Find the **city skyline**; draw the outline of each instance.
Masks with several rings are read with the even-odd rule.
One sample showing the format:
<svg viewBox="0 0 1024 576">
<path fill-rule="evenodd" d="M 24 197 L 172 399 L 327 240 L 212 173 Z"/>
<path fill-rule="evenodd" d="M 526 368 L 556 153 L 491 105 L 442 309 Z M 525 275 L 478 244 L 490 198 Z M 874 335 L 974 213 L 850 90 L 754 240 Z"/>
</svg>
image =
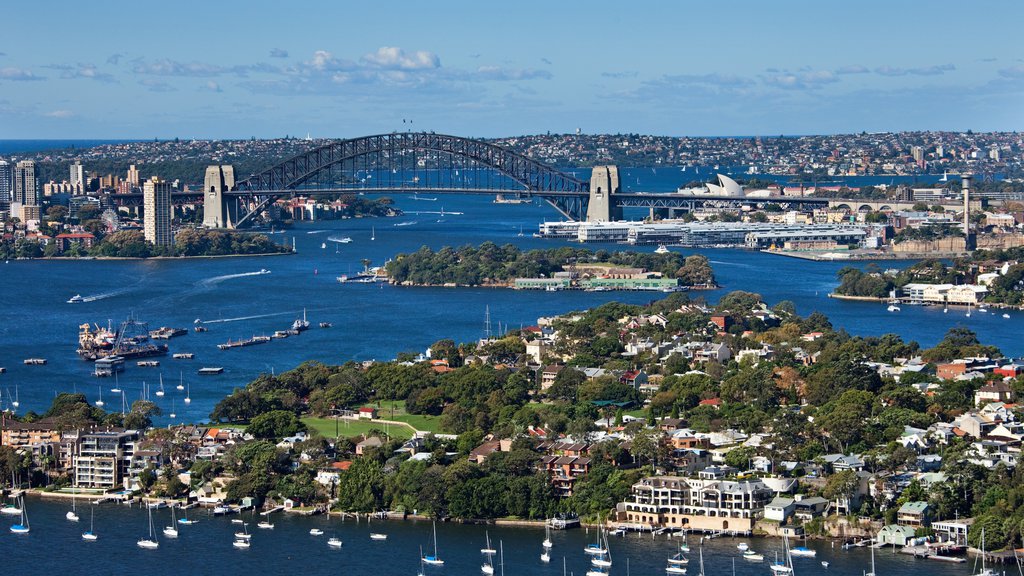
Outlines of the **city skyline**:
<svg viewBox="0 0 1024 576">
<path fill-rule="evenodd" d="M 63 1 L 14 11 L 0 48 L 0 138 L 239 138 L 310 134 L 315 137 L 342 137 L 409 129 L 488 137 L 544 132 L 637 133 L 680 135 L 765 135 L 917 130 L 1011 131 L 1024 129 L 1018 104 L 1024 94 L 1024 51 L 1015 41 L 1013 26 L 1024 14 L 1024 5 L 1006 2 L 929 4 L 868 2 L 854 9 L 796 1 L 766 4 L 741 2 L 675 5 L 594 3 L 572 6 L 525 2 L 502 6 L 455 2 L 442 7 L 414 4 L 318 6 L 285 14 L 274 3 L 178 4 L 171 8 L 115 2 L 84 8 Z"/>
</svg>

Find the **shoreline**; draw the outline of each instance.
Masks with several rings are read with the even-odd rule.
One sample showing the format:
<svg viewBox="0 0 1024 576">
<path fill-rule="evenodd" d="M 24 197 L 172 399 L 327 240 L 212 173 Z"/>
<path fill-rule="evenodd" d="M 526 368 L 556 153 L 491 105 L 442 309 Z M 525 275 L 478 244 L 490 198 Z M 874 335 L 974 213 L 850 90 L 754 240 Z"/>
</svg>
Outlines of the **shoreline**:
<svg viewBox="0 0 1024 576">
<path fill-rule="evenodd" d="M 897 298 L 898 303 L 902 305 L 906 305 L 926 307 L 939 307 L 954 308 L 958 309 L 965 308 L 969 309 L 982 307 L 1003 310 L 1024 310 L 1024 305 L 1017 306 L 1003 303 L 997 303 L 981 302 L 976 305 L 972 304 L 950 303 L 924 302 L 925 303 L 912 302 L 903 298 Z M 870 296 L 855 296 L 836 293 L 828 293 L 828 298 L 839 300 L 861 302 L 884 303 L 890 302 L 891 298 L 886 298 Z"/>
<path fill-rule="evenodd" d="M 165 256 L 143 257 L 126 257 L 92 256 L 72 257 L 56 256 L 33 258 L 14 258 L 13 261 L 69 261 L 73 262 L 84 261 L 155 261 L 153 260 L 168 261 L 227 258 L 281 256 L 294 255 L 299 253 L 290 251 L 288 252 L 279 252 L 252 254 L 197 255 L 195 256 Z"/>
<path fill-rule="evenodd" d="M 887 261 L 909 261 L 931 259 L 952 259 L 966 257 L 970 255 L 969 253 L 949 252 L 921 253 L 904 253 L 882 252 L 861 253 L 853 252 L 833 251 L 829 252 L 813 251 L 799 252 L 762 249 L 758 251 L 767 254 L 815 262 L 841 262 L 848 261 L 852 262 L 880 260 Z"/>
</svg>

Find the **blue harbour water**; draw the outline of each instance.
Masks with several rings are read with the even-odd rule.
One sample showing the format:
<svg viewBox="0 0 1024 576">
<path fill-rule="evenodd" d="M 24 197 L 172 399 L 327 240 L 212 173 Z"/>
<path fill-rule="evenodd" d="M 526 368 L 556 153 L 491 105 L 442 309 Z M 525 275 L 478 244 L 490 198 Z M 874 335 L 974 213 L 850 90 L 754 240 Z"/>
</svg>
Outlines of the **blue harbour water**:
<svg viewBox="0 0 1024 576">
<path fill-rule="evenodd" d="M 112 503 L 95 506 L 95 542 L 81 541 L 81 533 L 89 528 L 89 510 L 79 505 L 80 522 L 72 523 L 63 518 L 69 504 L 29 499 L 31 532 L 23 536 L 8 533 L 5 520 L 0 520 L 0 548 L 5 564 L 28 576 L 49 575 L 60 568 L 74 574 L 124 574 L 144 568 L 150 574 L 217 574 L 222 576 L 293 573 L 314 576 L 334 574 L 373 574 L 383 576 L 414 576 L 420 572 L 419 551 L 433 552 L 431 524 L 425 521 L 375 521 L 370 524 L 326 516 L 306 517 L 278 514 L 272 516 L 273 530 L 255 529 L 256 520 L 247 515 L 252 548 L 241 550 L 232 547 L 233 533 L 241 528 L 226 517 L 213 517 L 203 510 L 189 510 L 189 517 L 199 523 L 180 527 L 177 540 L 164 537 L 161 529 L 171 523 L 169 510 L 153 511 L 159 549 L 138 549 L 136 541 L 148 535 L 147 511 Z M 551 564 L 539 561 L 544 532 L 536 527 L 486 527 L 494 548 L 504 548 L 504 568 L 506 575 L 562 575 L 564 557 L 566 573 L 583 575 L 590 566 L 582 549 L 596 538 L 593 530 L 552 531 Z M 720 537 L 703 543 L 705 573 L 714 576 L 737 576 L 770 575 L 769 565 L 784 543 L 777 539 Z M 424 576 L 470 576 L 480 574 L 486 529 L 480 525 L 437 524 L 438 555 L 446 562 L 442 567 L 424 566 Z M 681 539 L 633 533 L 623 537 L 611 537 L 609 545 L 613 562 L 610 575 L 664 575 L 667 558 L 674 554 Z M 797 575 L 859 576 L 870 569 L 870 555 L 866 547 L 844 551 L 837 543 L 812 541 L 805 545 L 817 551 L 817 558 L 793 558 Z M 968 565 L 919 560 L 887 549 L 876 551 L 876 573 L 890 575 L 966 576 L 973 573 Z M 689 574 L 698 574 L 700 535 L 689 535 Z M 736 547 L 742 541 L 765 556 L 764 562 L 745 561 Z M 328 548 L 326 540 L 336 536 L 344 542 L 340 549 Z M 369 532 L 387 532 L 387 541 L 370 541 Z M 323 536 L 310 536 L 310 528 L 321 528 Z M 831 563 L 827 569 L 820 565 L 823 560 Z M 495 557 L 496 575 L 501 573 Z"/>
<path fill-rule="evenodd" d="M 160 368 L 141 368 L 130 362 L 117 381 L 128 403 L 140 397 L 145 382 L 154 391 L 162 374 L 166 396 L 150 395 L 165 411 L 158 423 L 202 421 L 220 398 L 262 372 L 287 370 L 304 360 L 331 362 L 392 358 L 401 351 L 421 351 L 441 337 L 470 342 L 482 336 L 487 308 L 494 328 L 532 325 L 538 318 L 615 300 L 641 304 L 664 295 L 638 292 L 541 292 L 488 289 L 419 288 L 337 283 L 336 276 L 360 270 L 364 257 L 379 265 L 398 252 L 493 241 L 529 248 L 557 246 L 559 242 L 531 238 L 539 221 L 558 217 L 547 205 L 497 205 L 489 197 L 441 196 L 435 201 L 399 196 L 394 199 L 407 214 L 394 219 L 358 219 L 302 223 L 274 239 L 297 245 L 297 255 L 184 260 L 66 261 L 14 261 L 0 264 L 0 364 L 9 370 L 0 377 L 0 406 L 9 407 L 13 397 L 20 402 L 19 412 L 45 410 L 56 393 L 76 390 L 116 411 L 123 400 L 109 391 L 116 381 L 92 377 L 92 366 L 74 355 L 79 324 L 117 322 L 130 315 L 156 326 L 190 327 L 200 318 L 210 331 L 171 339 L 171 352 L 194 352 L 195 360 L 160 359 Z M 146 532 L 146 512 L 110 503 L 96 507 L 97 543 L 80 540 L 89 511 L 80 512 L 84 523 L 72 524 L 63 519 L 67 504 L 29 499 L 32 533 L 20 537 L 5 530 L 9 519 L 0 520 L 0 556 L 21 574 L 48 574 L 74 565 L 73 573 L 114 574 L 145 567 L 150 574 L 236 574 L 301 572 L 312 575 L 352 572 L 398 575 L 418 573 L 418 547 L 431 547 L 429 523 L 387 522 L 387 543 L 370 542 L 366 526 L 334 519 L 276 516 L 274 531 L 256 530 L 251 550 L 233 549 L 229 520 L 202 516 L 199 524 L 183 527 L 179 540 L 162 539 L 159 551 L 141 550 L 134 543 Z M 723 289 L 695 294 L 713 301 L 732 289 L 759 292 L 771 303 L 791 299 L 804 316 L 818 309 L 852 334 L 875 335 L 893 332 L 931 346 L 952 326 L 965 325 L 1009 354 L 1022 355 L 1020 312 L 1007 321 L 998 315 L 906 307 L 897 316 L 880 305 L 827 299 L 842 263 L 817 263 L 740 250 L 706 250 Z M 561 574 L 564 555 L 569 573 L 584 574 L 587 564 L 581 549 L 592 535 L 582 530 L 555 534 L 551 566 L 539 563 L 541 533 L 534 528 L 491 528 L 491 539 L 504 541 L 507 574 Z M 444 568 L 425 567 L 427 576 L 479 574 L 482 527 L 442 524 L 437 531 Z M 611 541 L 615 563 L 612 574 L 662 574 L 674 543 L 635 535 Z M 844 552 L 826 543 L 811 543 L 820 550 L 818 559 L 796 559 L 798 574 L 856 575 L 869 568 L 867 550 Z M 709 541 L 705 548 L 706 574 L 731 574 L 734 557 L 737 575 L 769 574 L 767 562 L 753 565 L 739 558 L 732 538 Z M 968 567 L 921 561 L 887 552 L 878 555 L 879 574 L 969 574 Z M 313 328 L 299 336 L 251 347 L 220 352 L 215 344 L 286 328 L 305 310 Z M 678 171 L 640 169 L 625 175 L 651 190 L 670 190 L 680 183 Z M 782 542 L 754 539 L 750 544 L 770 558 Z M 223 375 L 200 377 L 195 372 L 201 366 L 224 366 Z M 325 538 L 336 534 L 346 542 L 341 550 L 328 549 Z M 193 401 L 184 405 L 185 392 L 174 389 L 182 375 Z M 24 366 L 23 358 L 47 357 L 46 366 Z M 91 301 L 67 305 L 66 300 L 77 293 Z M 169 512 L 159 511 L 157 530 L 168 523 Z M 318 539 L 307 534 L 312 526 L 327 532 Z M 694 538 L 690 574 L 697 574 Z M 316 328 L 321 320 L 333 323 L 331 329 Z M 350 236 L 350 244 L 331 241 Z M 271 274 L 252 275 L 265 267 Z M 826 572 L 820 559 L 832 562 Z"/>
<path fill-rule="evenodd" d="M 197 318 L 210 330 L 169 340 L 171 352 L 194 352 L 193 361 L 160 357 L 160 368 L 143 368 L 130 361 L 117 382 L 127 404 L 140 397 L 145 384 L 165 412 L 158 425 L 178 421 L 203 421 L 220 398 L 263 372 L 288 370 L 306 359 L 337 363 L 353 360 L 390 359 L 402 351 L 421 352 L 440 337 L 470 342 L 484 335 L 485 311 L 489 309 L 493 329 L 531 325 L 540 317 L 590 307 L 612 300 L 643 304 L 664 295 L 642 292 L 517 291 L 488 288 L 461 289 L 337 283 L 337 276 L 361 270 L 364 257 L 379 265 L 395 254 L 429 246 L 478 244 L 487 240 L 530 248 L 553 247 L 561 242 L 531 237 L 540 221 L 558 217 L 547 205 L 498 205 L 485 196 L 439 196 L 436 202 L 399 195 L 395 200 L 406 212 L 402 217 L 305 222 L 273 238 L 297 246 L 296 255 L 177 260 L 12 261 L 0 264 L 0 365 L 8 369 L 0 378 L 0 407 L 18 399 L 20 411 L 44 411 L 57 392 L 78 391 L 116 411 L 123 400 L 111 392 L 116 381 L 92 376 L 93 366 L 75 356 L 79 324 L 116 325 L 130 315 L 151 325 L 191 328 Z M 848 263 L 806 261 L 742 250 L 711 249 L 702 251 L 711 261 L 723 289 L 693 294 L 713 301 L 730 290 L 760 292 L 769 303 L 791 299 L 802 316 L 818 310 L 829 316 L 834 325 L 857 335 L 879 335 L 892 332 L 927 346 L 935 344 L 950 327 L 963 325 L 977 331 L 983 341 L 997 345 L 1007 354 L 1024 355 L 1020 338 L 1022 313 L 1011 312 L 1012 319 L 976 312 L 968 319 L 962 310 L 906 307 L 898 314 L 889 313 L 883 304 L 837 301 L 826 296 L 837 285 L 836 272 Z M 302 335 L 251 347 L 220 351 L 216 344 L 286 329 L 304 310 L 313 327 Z M 222 375 L 197 377 L 197 369 L 206 366 L 224 366 Z M 23 358 L 46 357 L 46 366 L 25 366 Z M 184 380 L 192 402 L 184 405 L 185 392 L 174 388 Z M 664 176 L 652 185 L 673 186 L 676 180 Z M 77 293 L 90 301 L 78 304 L 65 303 Z M 166 395 L 154 396 L 162 375 Z M 641 182 L 653 178 L 649 169 L 641 169 Z M 587 245 L 591 248 L 623 249 L 616 245 Z M 320 321 L 332 322 L 333 328 L 317 328 Z M 882 267 L 901 266 L 905 263 L 885 262 Z M 351 237 L 350 244 L 331 241 Z M 271 274 L 252 274 L 266 268 Z"/>
</svg>

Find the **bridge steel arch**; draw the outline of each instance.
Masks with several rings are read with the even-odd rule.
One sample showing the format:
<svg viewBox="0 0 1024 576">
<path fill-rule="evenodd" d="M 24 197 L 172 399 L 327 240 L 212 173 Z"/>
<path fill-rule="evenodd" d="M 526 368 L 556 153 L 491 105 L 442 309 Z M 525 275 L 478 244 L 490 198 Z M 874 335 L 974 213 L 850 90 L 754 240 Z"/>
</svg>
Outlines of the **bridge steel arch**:
<svg viewBox="0 0 1024 576">
<path fill-rule="evenodd" d="M 441 191 L 487 193 L 517 192 L 541 197 L 568 218 L 579 220 L 584 218 L 589 197 L 589 184 L 535 160 L 502 147 L 482 141 L 442 134 L 403 132 L 332 141 L 293 157 L 239 182 L 235 188 L 225 193 L 248 202 L 250 210 L 234 224 L 241 228 L 279 198 L 299 194 L 332 194 L 360 191 L 380 192 L 397 191 Z M 357 172 L 371 165 L 378 171 L 396 171 L 400 163 L 404 171 L 407 161 L 406 154 L 418 152 L 442 155 L 480 168 L 492 170 L 516 183 L 517 187 L 501 186 L 494 188 L 437 183 L 409 186 L 372 186 L 358 185 Z M 455 169 L 468 165 L 460 163 Z"/>
</svg>

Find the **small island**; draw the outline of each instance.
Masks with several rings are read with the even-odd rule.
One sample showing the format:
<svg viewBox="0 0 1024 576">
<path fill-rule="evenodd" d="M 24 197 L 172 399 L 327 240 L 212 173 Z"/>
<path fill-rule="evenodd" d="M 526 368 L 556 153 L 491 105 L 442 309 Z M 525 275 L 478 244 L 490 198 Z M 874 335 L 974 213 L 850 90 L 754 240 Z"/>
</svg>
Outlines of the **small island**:
<svg viewBox="0 0 1024 576">
<path fill-rule="evenodd" d="M 671 291 L 683 289 L 712 289 L 718 287 L 708 259 L 700 254 L 687 257 L 677 253 L 614 252 L 567 247 L 524 251 L 510 243 L 500 247 L 490 241 L 478 246 L 444 247 L 436 252 L 425 246 L 413 253 L 401 253 L 385 265 L 385 271 L 390 283 L 407 286 L 464 287 L 492 287 L 552 290 L 574 289 L 593 290 L 650 290 Z"/>
</svg>

